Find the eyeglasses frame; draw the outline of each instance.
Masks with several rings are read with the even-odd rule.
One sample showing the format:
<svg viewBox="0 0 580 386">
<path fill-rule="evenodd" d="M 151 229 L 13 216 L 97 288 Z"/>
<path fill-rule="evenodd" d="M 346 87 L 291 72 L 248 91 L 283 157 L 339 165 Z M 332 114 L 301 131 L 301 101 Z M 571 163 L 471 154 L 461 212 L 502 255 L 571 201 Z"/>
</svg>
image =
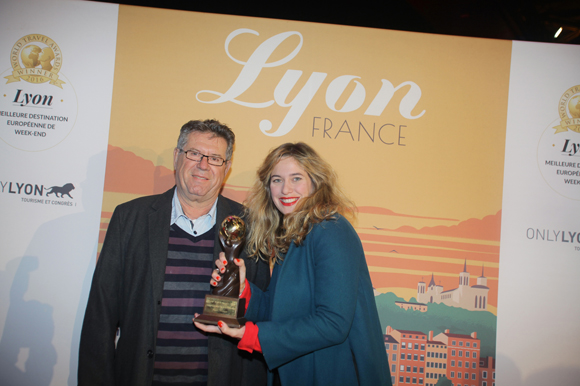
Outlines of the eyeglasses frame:
<svg viewBox="0 0 580 386">
<path fill-rule="evenodd" d="M 209 165 L 221 167 L 222 166 L 229 161 L 219 157 L 217 157 L 203 154 L 197 150 L 188 150 L 186 151 L 180 148 L 178 148 L 179 151 L 185 154 L 185 157 L 189 160 L 193 161 L 194 162 L 202 162 L 202 161 L 204 157 L 206 158 Z M 197 152 L 201 154 L 201 158 L 198 160 L 191 159 L 188 155 L 189 152 L 193 152 L 193 151 Z M 210 162 L 210 157 L 215 158 L 219 158 L 223 161 L 220 165 L 214 164 Z"/>
</svg>

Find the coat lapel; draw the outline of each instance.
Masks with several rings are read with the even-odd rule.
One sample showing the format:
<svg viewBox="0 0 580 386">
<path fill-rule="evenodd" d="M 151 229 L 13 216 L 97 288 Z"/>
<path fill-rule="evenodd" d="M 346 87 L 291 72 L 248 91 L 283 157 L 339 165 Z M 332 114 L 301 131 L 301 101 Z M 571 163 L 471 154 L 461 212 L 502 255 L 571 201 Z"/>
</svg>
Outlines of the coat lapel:
<svg viewBox="0 0 580 386">
<path fill-rule="evenodd" d="M 149 254 L 153 287 L 153 298 L 155 302 L 160 301 L 162 296 L 165 277 L 165 271 L 169 239 L 169 231 L 171 216 L 172 201 L 174 189 L 162 194 L 157 201 L 151 207 L 152 210 L 148 217 L 149 247 Z M 159 313 L 161 307 L 157 307 Z"/>
<path fill-rule="evenodd" d="M 214 243 L 214 260 L 217 260 L 219 257 L 219 253 L 223 251 L 223 247 L 219 238 L 219 233 L 221 226 L 221 224 L 226 217 L 231 214 L 231 209 L 228 202 L 220 195 L 218 198 L 216 218 L 215 236 Z"/>
</svg>

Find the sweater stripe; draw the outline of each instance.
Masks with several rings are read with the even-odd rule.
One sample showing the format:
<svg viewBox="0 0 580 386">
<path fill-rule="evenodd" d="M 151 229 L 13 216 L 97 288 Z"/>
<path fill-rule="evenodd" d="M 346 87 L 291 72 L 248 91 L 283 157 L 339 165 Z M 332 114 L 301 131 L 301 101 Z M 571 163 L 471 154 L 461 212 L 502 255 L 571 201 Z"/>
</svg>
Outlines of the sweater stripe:
<svg viewBox="0 0 580 386">
<path fill-rule="evenodd" d="M 211 272 L 215 268 L 213 255 L 215 228 L 198 237 L 190 235 L 182 230 L 177 226 L 171 225 L 168 253 L 163 291 L 155 357 L 153 385 L 158 386 L 167 385 L 178 386 L 182 384 L 202 386 L 207 384 L 208 364 L 208 358 L 207 337 L 198 331 L 193 324 L 192 319 L 195 313 L 202 313 L 205 300 L 205 295 L 210 293 L 210 287 Z"/>
</svg>

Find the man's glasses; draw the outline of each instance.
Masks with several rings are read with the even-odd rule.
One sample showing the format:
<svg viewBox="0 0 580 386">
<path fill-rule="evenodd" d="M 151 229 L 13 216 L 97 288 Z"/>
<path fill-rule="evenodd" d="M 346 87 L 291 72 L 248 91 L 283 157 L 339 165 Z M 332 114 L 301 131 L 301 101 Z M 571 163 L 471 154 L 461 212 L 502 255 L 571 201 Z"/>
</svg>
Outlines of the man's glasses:
<svg viewBox="0 0 580 386">
<path fill-rule="evenodd" d="M 205 158 L 206 156 L 208 164 L 215 166 L 221 166 L 227 161 L 222 158 L 217 156 L 211 156 L 205 155 L 200 152 L 196 150 L 192 150 L 184 151 L 183 149 L 179 149 L 181 153 L 182 152 L 185 153 L 186 158 L 193 161 L 197 162 L 201 162 L 204 156 Z"/>
</svg>

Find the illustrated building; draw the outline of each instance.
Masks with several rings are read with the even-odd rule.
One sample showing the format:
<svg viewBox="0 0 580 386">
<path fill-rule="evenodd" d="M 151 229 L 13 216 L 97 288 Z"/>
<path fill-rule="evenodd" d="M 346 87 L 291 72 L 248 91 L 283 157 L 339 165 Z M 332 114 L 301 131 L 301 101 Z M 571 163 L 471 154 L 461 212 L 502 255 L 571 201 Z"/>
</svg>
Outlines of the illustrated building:
<svg viewBox="0 0 580 386">
<path fill-rule="evenodd" d="M 400 345 L 398 341 L 390 335 L 384 335 L 384 342 L 388 360 L 391 367 L 390 370 L 392 386 L 396 385 L 396 380 L 398 379 L 399 367 L 398 369 Z"/>
<path fill-rule="evenodd" d="M 479 365 L 480 381 L 480 386 L 495 386 L 495 357 L 487 357 L 485 358 L 480 358 Z"/>
<path fill-rule="evenodd" d="M 435 337 L 433 331 L 429 331 L 427 335 L 420 331 L 398 330 L 388 326 L 384 337 L 385 347 L 389 361 L 393 386 L 413 385 L 436 386 L 437 382 L 444 376 L 451 381 L 454 386 L 495 386 L 495 359 L 492 357 L 480 358 L 481 342 L 477 337 L 477 331 L 469 335 L 459 334 L 452 334 L 448 328 Z"/>
<path fill-rule="evenodd" d="M 460 307 L 472 311 L 483 311 L 487 310 L 489 286 L 487 288 L 487 279 L 484 275 L 483 265 L 481 276 L 477 278 L 477 285 L 469 286 L 470 276 L 469 271 L 468 273 L 465 260 L 463 272 L 459 272 L 459 284 L 457 288 L 444 291 L 443 286 L 435 284 L 434 273 L 428 286 L 422 281 L 418 282 L 417 295 L 417 301 L 420 303 L 442 303 L 449 306 Z"/>
<path fill-rule="evenodd" d="M 480 385 L 480 373 L 479 369 L 480 353 L 480 341 L 477 337 L 477 332 L 473 332 L 471 335 L 457 334 L 452 334 L 448 328 L 443 332 L 434 337 L 434 340 L 444 343 L 447 348 L 447 361 L 448 363 L 446 377 L 455 385 L 464 385 L 475 386 Z"/>
<path fill-rule="evenodd" d="M 424 385 L 425 371 L 425 361 L 427 337 L 425 333 L 418 331 L 400 330 L 392 329 L 389 325 L 386 330 L 386 336 L 392 338 L 398 345 L 399 354 L 396 363 L 397 367 L 396 376 L 392 385 Z M 394 350 L 389 358 L 391 361 Z"/>
<path fill-rule="evenodd" d="M 429 331 L 427 343 L 425 370 L 425 386 L 435 386 L 439 379 L 447 374 L 447 364 L 448 360 L 447 355 L 447 348 L 446 344 L 440 341 L 434 340 L 433 335 L 433 331 Z"/>
<path fill-rule="evenodd" d="M 402 309 L 407 310 L 411 309 L 412 310 L 417 310 L 421 312 L 427 312 L 428 308 L 427 304 L 421 303 L 411 302 L 395 301 L 395 305 Z"/>
</svg>

